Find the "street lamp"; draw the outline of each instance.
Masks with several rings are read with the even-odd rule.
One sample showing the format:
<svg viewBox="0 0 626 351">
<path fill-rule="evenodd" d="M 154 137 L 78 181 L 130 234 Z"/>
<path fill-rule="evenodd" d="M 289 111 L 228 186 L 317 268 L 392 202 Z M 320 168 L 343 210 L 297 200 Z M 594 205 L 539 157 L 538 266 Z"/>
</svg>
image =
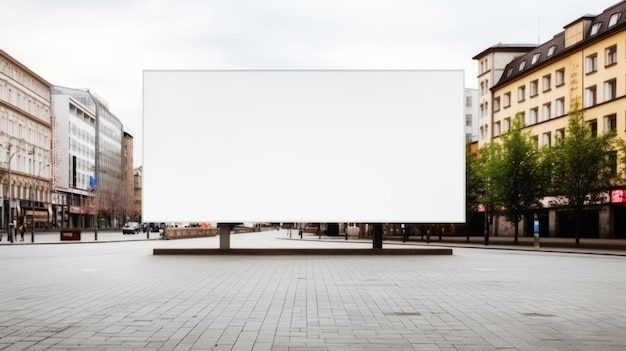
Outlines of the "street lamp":
<svg viewBox="0 0 626 351">
<path fill-rule="evenodd" d="M 31 211 L 31 242 L 35 243 L 34 224 L 34 216 L 35 216 L 33 196 L 32 191 L 32 186 L 31 189 L 30 203 Z M 48 163 L 47 165 L 40 167 L 40 168 L 37 175 L 37 179 L 39 178 L 42 170 L 50 166 Z"/>
<path fill-rule="evenodd" d="M 11 204 L 13 196 L 13 193 L 11 185 L 11 161 L 14 155 L 18 153 L 19 149 L 16 147 L 15 151 L 12 154 L 11 151 L 13 145 L 10 142 L 5 148 L 7 149 L 9 156 L 7 164 L 8 164 L 8 185 L 9 193 L 8 191 L 9 199 L 9 221 L 7 225 L 7 235 L 10 242 L 13 243 L 14 241 L 13 231 L 12 230 L 14 226 L 13 219 L 13 214 Z"/>
</svg>

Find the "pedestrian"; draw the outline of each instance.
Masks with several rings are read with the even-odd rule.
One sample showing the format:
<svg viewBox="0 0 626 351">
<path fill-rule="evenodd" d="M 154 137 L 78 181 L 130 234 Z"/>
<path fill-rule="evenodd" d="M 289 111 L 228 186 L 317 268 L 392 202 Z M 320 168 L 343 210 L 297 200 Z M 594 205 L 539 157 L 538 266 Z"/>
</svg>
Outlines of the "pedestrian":
<svg viewBox="0 0 626 351">
<path fill-rule="evenodd" d="M 26 229 L 25 224 L 26 223 L 22 223 L 18 228 L 18 231 L 20 235 L 20 241 L 24 242 L 24 234 Z"/>
</svg>

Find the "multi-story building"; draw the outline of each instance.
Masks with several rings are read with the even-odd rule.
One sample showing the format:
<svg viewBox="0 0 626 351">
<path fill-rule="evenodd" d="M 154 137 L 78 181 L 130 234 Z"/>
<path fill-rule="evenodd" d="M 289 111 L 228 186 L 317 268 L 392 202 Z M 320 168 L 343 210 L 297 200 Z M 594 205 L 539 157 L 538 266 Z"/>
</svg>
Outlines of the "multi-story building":
<svg viewBox="0 0 626 351">
<path fill-rule="evenodd" d="M 98 227 L 112 227 L 116 228 L 121 226 L 123 211 L 121 204 L 124 192 L 123 163 L 123 128 L 121 122 L 109 110 L 106 102 L 91 91 L 54 86 L 53 93 L 57 160 L 58 168 L 55 192 L 55 217 L 59 226 L 80 227 L 92 227 L 96 224 L 94 215 L 98 213 Z"/>
<path fill-rule="evenodd" d="M 134 169 L 134 180 L 133 178 L 134 184 L 134 213 L 138 215 L 141 220 L 142 216 L 142 165 Z"/>
<path fill-rule="evenodd" d="M 9 221 L 14 225 L 25 222 L 27 226 L 46 227 L 50 221 L 51 203 L 51 183 L 54 167 L 52 153 L 51 95 L 50 94 L 51 84 L 45 80 L 5 52 L 0 49 L 0 177 L 1 221 L 3 230 L 9 227 Z"/>
<path fill-rule="evenodd" d="M 551 146 L 556 136 L 563 136 L 567 127 L 568 113 L 576 106 L 580 106 L 594 133 L 601 133 L 608 130 L 616 130 L 620 138 L 626 139 L 626 0 L 607 9 L 597 16 L 586 15 L 564 26 L 564 31 L 556 35 L 550 40 L 530 50 L 506 64 L 502 75 L 491 89 L 490 108 L 493 115 L 488 127 L 488 137 L 497 140 L 510 128 L 512 119 L 519 115 L 526 131 L 530 131 L 538 146 Z M 598 237 L 626 237 L 626 208 L 622 202 L 589 205 L 584 219 L 583 230 L 585 236 Z M 573 236 L 573 225 L 570 213 L 552 206 L 549 199 L 544 199 L 545 209 L 536 211 L 540 221 L 541 235 L 558 236 Z M 496 230 L 505 235 L 511 230 L 511 224 L 503 221 L 496 224 Z M 526 233 L 530 232 L 532 217 L 525 221 Z"/>
<path fill-rule="evenodd" d="M 96 149 L 96 106 L 89 93 L 82 90 L 53 86 L 53 106 L 55 126 L 55 152 L 57 160 L 56 164 L 54 218 L 55 225 L 59 227 L 94 227 L 94 218 L 91 203 L 92 192 L 96 176 L 95 171 Z"/>
<path fill-rule="evenodd" d="M 478 135 L 478 117 L 477 113 L 478 90 L 466 88 L 465 91 L 464 113 L 465 127 L 464 129 L 466 142 L 468 144 L 477 141 Z"/>
<path fill-rule="evenodd" d="M 498 44 L 488 48 L 472 58 L 478 61 L 478 83 L 479 88 L 478 93 L 478 125 L 477 129 L 478 137 L 478 146 L 481 147 L 491 141 L 492 109 L 492 96 L 491 89 L 498 81 L 502 76 L 506 65 L 514 59 L 526 53 L 530 50 L 534 49 L 538 45 L 520 44 Z"/>
<path fill-rule="evenodd" d="M 133 154 L 133 137 L 129 133 L 125 132 L 123 134 L 123 180 L 124 178 L 122 197 L 122 205 L 123 221 L 132 220 L 130 219 L 140 221 L 140 216 L 134 210 L 134 194 L 135 190 L 134 181 Z"/>
</svg>

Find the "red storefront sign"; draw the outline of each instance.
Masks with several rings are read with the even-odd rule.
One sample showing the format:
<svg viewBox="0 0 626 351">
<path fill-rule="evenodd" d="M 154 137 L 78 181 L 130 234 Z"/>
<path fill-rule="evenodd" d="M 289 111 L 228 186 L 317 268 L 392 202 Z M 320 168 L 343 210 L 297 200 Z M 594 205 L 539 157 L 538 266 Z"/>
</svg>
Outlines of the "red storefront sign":
<svg viewBox="0 0 626 351">
<path fill-rule="evenodd" d="M 610 202 L 612 203 L 616 203 L 620 204 L 622 203 L 626 203 L 626 189 L 612 189 L 610 195 Z"/>
</svg>

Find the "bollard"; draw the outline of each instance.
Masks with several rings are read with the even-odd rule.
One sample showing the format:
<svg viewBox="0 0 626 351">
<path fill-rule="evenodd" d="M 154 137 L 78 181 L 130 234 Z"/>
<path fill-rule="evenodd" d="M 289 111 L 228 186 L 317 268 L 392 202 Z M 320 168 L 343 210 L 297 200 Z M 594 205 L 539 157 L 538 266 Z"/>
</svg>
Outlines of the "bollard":
<svg viewBox="0 0 626 351">
<path fill-rule="evenodd" d="M 536 214 L 535 214 L 533 223 L 534 235 L 534 242 L 533 246 L 535 249 L 539 249 L 539 232 L 540 230 L 539 225 L 539 221 Z"/>
</svg>

